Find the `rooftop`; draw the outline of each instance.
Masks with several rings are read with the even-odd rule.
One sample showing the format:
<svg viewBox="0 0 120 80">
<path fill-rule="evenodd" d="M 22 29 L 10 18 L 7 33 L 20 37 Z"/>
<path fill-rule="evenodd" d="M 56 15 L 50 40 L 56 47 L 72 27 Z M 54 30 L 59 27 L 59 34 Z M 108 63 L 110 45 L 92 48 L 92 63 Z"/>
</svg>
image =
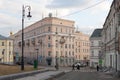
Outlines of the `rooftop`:
<svg viewBox="0 0 120 80">
<path fill-rule="evenodd" d="M 96 37 L 102 37 L 101 33 L 103 29 L 95 29 L 91 36 L 91 38 Z"/>
<path fill-rule="evenodd" d="M 10 39 L 10 38 L 0 35 L 0 40 L 5 40 Z"/>
</svg>

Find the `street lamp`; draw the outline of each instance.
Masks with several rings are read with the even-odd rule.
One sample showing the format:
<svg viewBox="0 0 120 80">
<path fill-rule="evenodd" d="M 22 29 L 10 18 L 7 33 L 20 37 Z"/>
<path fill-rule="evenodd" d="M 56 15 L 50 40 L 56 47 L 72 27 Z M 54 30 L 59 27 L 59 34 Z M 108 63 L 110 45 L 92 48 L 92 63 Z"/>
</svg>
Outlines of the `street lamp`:
<svg viewBox="0 0 120 80">
<path fill-rule="evenodd" d="M 29 6 L 24 6 L 23 4 L 22 9 L 22 50 L 21 63 L 21 70 L 24 70 L 24 23 L 25 13 L 25 9 L 28 8 L 28 13 L 27 17 L 30 18 L 32 17 L 30 13 L 31 7 Z"/>
</svg>

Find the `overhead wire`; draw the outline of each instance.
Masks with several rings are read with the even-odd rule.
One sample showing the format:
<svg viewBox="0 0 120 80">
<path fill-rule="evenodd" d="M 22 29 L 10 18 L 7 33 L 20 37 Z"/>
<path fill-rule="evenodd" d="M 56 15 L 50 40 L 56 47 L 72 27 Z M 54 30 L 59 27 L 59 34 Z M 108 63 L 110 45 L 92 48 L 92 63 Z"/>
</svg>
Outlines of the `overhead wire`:
<svg viewBox="0 0 120 80">
<path fill-rule="evenodd" d="M 85 8 L 72 13 L 62 16 L 60 17 L 64 17 L 73 15 L 85 10 L 90 9 L 88 8 L 92 8 L 104 2 L 106 0 L 101 0 L 103 1 L 97 2 L 97 3 L 92 5 Z"/>
</svg>

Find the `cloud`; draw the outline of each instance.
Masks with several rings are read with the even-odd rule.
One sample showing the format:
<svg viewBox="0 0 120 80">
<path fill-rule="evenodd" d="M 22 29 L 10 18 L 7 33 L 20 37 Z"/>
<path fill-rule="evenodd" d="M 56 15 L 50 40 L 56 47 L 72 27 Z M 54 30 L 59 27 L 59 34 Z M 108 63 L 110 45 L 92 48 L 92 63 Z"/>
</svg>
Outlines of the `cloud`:
<svg viewBox="0 0 120 80">
<path fill-rule="evenodd" d="M 110 8 L 111 2 L 113 1 L 105 1 L 95 7 L 91 8 L 91 14 L 93 15 L 104 12 L 108 11 Z"/>
<path fill-rule="evenodd" d="M 9 34 L 10 29 L 12 28 L 13 31 L 17 31 L 21 29 L 21 21 L 22 11 L 22 7 L 23 3 L 25 5 L 30 5 L 31 7 L 31 11 L 32 17 L 29 21 L 26 17 L 25 20 L 25 26 L 29 25 L 41 19 L 43 14 L 44 17 L 48 16 L 49 11 L 50 12 L 53 13 L 53 16 L 56 16 L 56 11 L 57 9 L 57 13 L 58 17 L 66 15 L 76 11 L 80 10 L 89 6 L 96 3 L 96 2 L 100 2 L 97 0 L 74 0 L 76 1 L 72 0 L 0 0 L 0 26 L 1 24 L 0 29 L 1 31 L 0 32 L 4 34 Z M 109 6 L 107 0 L 106 3 L 101 4 L 103 5 L 99 5 L 92 9 L 91 13 L 95 14 L 94 15 L 102 10 L 106 11 L 107 10 Z M 88 30 L 89 31 L 85 31 L 88 29 L 81 28 L 81 30 L 87 32 L 91 32 Z M 72 21 L 75 18 L 71 18 Z M 27 8 L 26 10 L 26 15 L 27 13 Z M 79 19 L 81 19 L 77 17 L 79 16 L 75 16 Z M 87 16 L 88 18 L 90 17 L 88 16 Z M 88 13 L 90 13 L 89 11 Z M 3 31 L 4 30 L 6 31 Z"/>
<path fill-rule="evenodd" d="M 76 1 L 71 0 L 67 1 L 69 0 L 53 0 L 53 1 L 45 7 L 50 8 L 73 8 L 85 6 L 88 2 L 90 0 L 74 0 Z"/>
</svg>

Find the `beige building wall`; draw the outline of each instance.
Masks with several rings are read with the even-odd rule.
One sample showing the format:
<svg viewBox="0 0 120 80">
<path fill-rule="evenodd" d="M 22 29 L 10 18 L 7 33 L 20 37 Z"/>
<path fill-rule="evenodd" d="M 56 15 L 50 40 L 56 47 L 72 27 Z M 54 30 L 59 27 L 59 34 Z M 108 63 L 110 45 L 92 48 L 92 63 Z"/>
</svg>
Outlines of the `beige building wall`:
<svg viewBox="0 0 120 80">
<path fill-rule="evenodd" d="M 1 52 L 0 57 L 0 63 L 7 63 L 5 64 L 9 63 L 13 63 L 13 40 L 9 40 L 8 39 L 4 40 L 0 40 L 0 54 Z"/>
<path fill-rule="evenodd" d="M 74 23 L 76 22 L 72 21 L 63 19 L 61 19 L 54 17 L 47 17 L 29 26 L 24 29 L 24 38 L 25 42 L 24 51 L 25 62 L 31 62 L 36 59 L 37 59 L 37 52 L 38 54 L 38 58 L 39 64 L 44 65 L 48 64 L 48 60 L 50 61 L 51 59 L 53 67 L 57 62 L 60 66 L 68 66 L 72 65 L 75 61 L 75 55 L 76 57 L 75 48 L 75 30 Z M 16 60 L 20 60 L 21 59 L 17 59 L 21 57 L 21 40 L 22 36 L 21 35 L 21 31 L 20 31 L 12 36 L 13 40 L 14 38 L 14 46 L 15 44 L 14 51 L 16 59 Z M 36 50 L 37 48 L 38 50 L 38 51 Z"/>
<path fill-rule="evenodd" d="M 52 65 L 55 65 L 56 63 L 56 59 L 58 59 L 58 63 L 61 65 L 69 65 L 73 64 L 74 60 L 74 48 L 71 47 L 74 46 L 74 40 L 75 36 L 73 35 L 74 33 L 74 21 L 71 21 L 57 18 L 53 17 L 47 17 L 35 23 L 24 29 L 25 46 L 24 47 L 24 57 L 27 59 L 24 59 L 28 62 L 37 58 L 37 50 L 35 49 L 39 49 L 38 52 L 39 61 L 40 65 L 41 63 L 45 65 L 47 60 L 51 58 L 52 60 Z M 11 37 L 14 39 L 15 39 L 14 42 L 15 47 L 14 51 L 17 56 L 17 57 L 21 57 L 21 31 L 20 31 Z M 68 46 L 70 45 L 71 46 L 66 48 L 65 45 Z"/>
<path fill-rule="evenodd" d="M 76 58 L 78 62 L 89 62 L 90 50 L 90 45 L 89 36 L 85 34 L 81 33 L 83 32 L 78 31 L 74 34 L 76 35 L 75 40 L 75 48 Z"/>
</svg>

